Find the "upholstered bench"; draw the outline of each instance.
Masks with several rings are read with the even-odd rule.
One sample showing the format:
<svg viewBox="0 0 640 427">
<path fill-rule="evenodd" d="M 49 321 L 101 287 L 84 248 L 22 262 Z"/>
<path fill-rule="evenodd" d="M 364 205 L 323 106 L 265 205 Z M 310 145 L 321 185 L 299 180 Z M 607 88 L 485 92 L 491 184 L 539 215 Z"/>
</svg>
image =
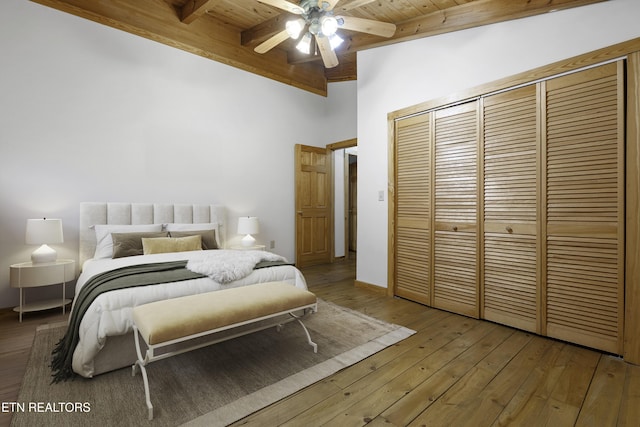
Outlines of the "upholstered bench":
<svg viewBox="0 0 640 427">
<path fill-rule="evenodd" d="M 132 375 L 136 375 L 139 366 L 143 377 L 149 420 L 153 419 L 153 407 L 151 403 L 146 367 L 149 363 L 269 327 L 274 325 L 265 324 L 265 320 L 289 315 L 291 320 L 297 320 L 304 330 L 308 342 L 317 353 L 317 345 L 312 341 L 308 331 L 302 322 L 300 313 L 317 312 L 317 297 L 312 293 L 283 282 L 269 282 L 154 302 L 138 306 L 133 309 L 133 325 L 135 344 L 138 359 L 132 367 Z M 243 328 L 242 333 L 226 334 L 222 337 L 213 336 L 203 344 L 199 338 L 242 327 L 256 325 L 256 328 Z M 199 341 L 194 345 L 180 348 L 154 355 L 155 350 L 181 343 L 186 341 Z M 148 348 L 144 356 L 139 336 L 143 339 Z"/>
</svg>

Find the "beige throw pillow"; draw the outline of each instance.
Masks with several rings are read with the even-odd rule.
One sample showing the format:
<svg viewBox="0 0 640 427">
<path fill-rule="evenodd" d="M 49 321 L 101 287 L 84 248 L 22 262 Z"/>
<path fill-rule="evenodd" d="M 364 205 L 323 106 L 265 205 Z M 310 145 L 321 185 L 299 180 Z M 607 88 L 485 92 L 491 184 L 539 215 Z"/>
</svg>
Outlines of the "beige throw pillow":
<svg viewBox="0 0 640 427">
<path fill-rule="evenodd" d="M 173 252 L 182 252 L 200 250 L 202 249 L 201 236 L 199 235 L 192 236 L 175 238 L 168 237 L 150 238 L 142 238 L 143 251 L 144 255 L 153 254 Z"/>
<path fill-rule="evenodd" d="M 215 230 L 196 230 L 192 231 L 169 231 L 169 237 L 185 237 L 189 236 L 200 235 L 202 240 L 202 250 L 209 250 L 216 249 L 218 248 L 216 239 L 215 234 Z"/>
</svg>

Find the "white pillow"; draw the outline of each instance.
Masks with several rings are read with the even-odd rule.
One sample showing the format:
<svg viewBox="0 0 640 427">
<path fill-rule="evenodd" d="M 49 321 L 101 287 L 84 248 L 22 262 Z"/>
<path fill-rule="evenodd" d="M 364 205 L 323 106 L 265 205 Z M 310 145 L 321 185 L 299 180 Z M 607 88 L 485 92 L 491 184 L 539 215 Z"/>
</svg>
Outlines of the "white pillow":
<svg viewBox="0 0 640 427">
<path fill-rule="evenodd" d="M 186 231 L 209 230 L 218 230 L 218 223 L 168 223 L 164 225 L 166 231 Z"/>
<path fill-rule="evenodd" d="M 162 232 L 162 224 L 129 225 L 109 225 L 97 224 L 93 226 L 96 234 L 96 250 L 94 256 L 95 259 L 108 258 L 113 258 L 113 241 L 111 233 L 149 232 Z"/>
<path fill-rule="evenodd" d="M 215 230 L 215 235 L 218 248 L 221 248 L 219 234 L 219 223 L 168 223 L 164 225 L 164 230 L 169 232 L 174 231 L 188 231 L 211 230 Z"/>
</svg>

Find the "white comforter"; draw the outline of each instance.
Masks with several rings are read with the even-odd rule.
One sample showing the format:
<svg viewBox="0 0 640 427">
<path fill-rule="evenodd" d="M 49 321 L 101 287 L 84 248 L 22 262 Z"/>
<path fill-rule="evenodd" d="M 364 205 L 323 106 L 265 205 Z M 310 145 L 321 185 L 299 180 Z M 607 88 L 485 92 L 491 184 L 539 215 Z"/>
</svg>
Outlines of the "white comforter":
<svg viewBox="0 0 640 427">
<path fill-rule="evenodd" d="M 132 331 L 132 307 L 139 305 L 160 300 L 265 282 L 274 281 L 283 281 L 303 289 L 308 289 L 305 280 L 299 270 L 292 266 L 284 265 L 253 270 L 246 277 L 224 284 L 217 282 L 208 277 L 179 282 L 145 286 L 112 291 L 98 296 L 89 308 L 80 325 L 80 339 L 73 355 L 73 371 L 85 377 L 92 377 L 94 372 L 93 359 L 103 347 L 108 336 L 122 335 Z M 214 251 L 200 251 L 136 256 L 123 258 L 90 260 L 84 263 L 82 272 L 76 284 L 76 296 L 88 279 L 99 273 L 112 269 L 135 264 L 181 260 L 188 260 L 195 265 L 203 265 L 212 252 L 224 256 L 223 252 L 234 252 L 236 251 L 218 250 Z M 271 254 L 265 252 L 265 259 L 272 259 Z"/>
</svg>

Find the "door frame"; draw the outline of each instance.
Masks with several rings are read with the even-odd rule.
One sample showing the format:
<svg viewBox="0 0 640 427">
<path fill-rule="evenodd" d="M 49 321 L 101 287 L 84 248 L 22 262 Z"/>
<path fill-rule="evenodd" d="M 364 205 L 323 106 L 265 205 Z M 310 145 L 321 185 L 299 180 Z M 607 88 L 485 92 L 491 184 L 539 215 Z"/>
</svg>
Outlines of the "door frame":
<svg viewBox="0 0 640 427">
<path fill-rule="evenodd" d="M 331 181 L 330 188 L 330 208 L 333 212 L 334 208 L 335 190 L 335 169 L 333 152 L 340 149 L 344 149 L 352 147 L 357 147 L 357 138 L 353 138 L 326 145 L 326 149 L 330 152 L 330 177 Z M 335 220 L 332 220 L 330 225 L 331 229 L 330 243 L 331 247 L 330 254 L 331 252 L 331 262 L 335 262 Z M 349 233 L 348 220 L 344 218 L 345 224 L 345 258 L 348 254 L 348 248 L 347 241 Z M 344 168 L 344 165 L 340 166 Z M 348 186 L 348 183 L 344 184 Z"/>
</svg>

